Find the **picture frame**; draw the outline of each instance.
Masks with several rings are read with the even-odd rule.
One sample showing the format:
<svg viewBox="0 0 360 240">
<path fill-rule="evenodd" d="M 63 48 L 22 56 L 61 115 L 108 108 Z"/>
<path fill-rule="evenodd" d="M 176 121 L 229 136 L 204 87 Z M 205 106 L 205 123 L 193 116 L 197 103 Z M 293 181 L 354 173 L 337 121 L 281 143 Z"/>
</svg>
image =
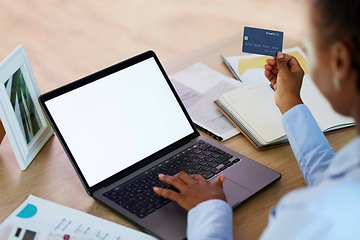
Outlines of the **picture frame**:
<svg viewBox="0 0 360 240">
<path fill-rule="evenodd" d="M 40 106 L 38 100 L 40 93 L 23 45 L 18 45 L 0 64 L 0 118 L 21 170 L 25 170 L 53 134 L 53 131 Z"/>
</svg>

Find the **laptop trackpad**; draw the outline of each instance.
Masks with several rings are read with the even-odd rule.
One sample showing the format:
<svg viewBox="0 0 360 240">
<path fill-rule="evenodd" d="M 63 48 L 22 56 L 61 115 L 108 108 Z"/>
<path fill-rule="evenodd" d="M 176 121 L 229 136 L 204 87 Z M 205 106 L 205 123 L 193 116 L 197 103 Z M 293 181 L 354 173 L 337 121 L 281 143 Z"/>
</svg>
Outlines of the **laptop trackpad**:
<svg viewBox="0 0 360 240">
<path fill-rule="evenodd" d="M 251 191 L 236 183 L 225 177 L 225 180 L 223 184 L 223 188 L 226 195 L 227 201 L 233 208 L 238 206 L 238 205 L 252 194 L 252 192 Z"/>
</svg>

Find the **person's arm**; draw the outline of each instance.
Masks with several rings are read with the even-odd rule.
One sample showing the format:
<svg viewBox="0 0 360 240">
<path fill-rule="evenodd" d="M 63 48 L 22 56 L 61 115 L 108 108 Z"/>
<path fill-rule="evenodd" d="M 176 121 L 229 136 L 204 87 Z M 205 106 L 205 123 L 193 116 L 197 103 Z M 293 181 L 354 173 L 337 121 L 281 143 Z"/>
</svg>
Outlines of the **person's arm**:
<svg viewBox="0 0 360 240">
<path fill-rule="evenodd" d="M 224 201 L 220 200 L 209 200 L 199 204 L 188 212 L 187 233 L 187 238 L 190 240 L 194 239 L 199 240 L 206 239 L 216 240 L 214 239 L 223 240 L 232 240 L 232 210 L 229 204 Z"/>
<path fill-rule="evenodd" d="M 314 118 L 308 109 L 301 100 L 300 91 L 304 74 L 298 61 L 292 56 L 278 52 L 274 59 L 267 59 L 265 67 L 265 75 L 274 87 L 275 91 L 275 101 L 280 111 L 283 115 L 283 125 L 292 148 L 301 170 L 308 184 L 314 184 L 322 175 L 327 168 L 330 160 L 334 155 L 334 151 L 329 145 L 324 135 L 318 126 Z"/>
<path fill-rule="evenodd" d="M 283 125 L 293 151 L 306 182 L 310 185 L 314 184 L 320 179 L 327 168 L 331 159 L 332 159 L 335 154 L 313 116 L 307 107 L 303 104 L 299 104 L 287 111 L 283 116 Z"/>
<path fill-rule="evenodd" d="M 313 198 L 317 191 L 312 191 L 301 189 L 290 193 L 283 197 L 277 205 L 272 211 L 269 216 L 269 221 L 267 226 L 260 237 L 261 240 L 267 240 L 278 239 L 276 240 L 289 239 L 338 239 L 336 238 L 331 238 L 331 231 L 333 222 L 333 219 L 329 218 L 324 210 L 324 206 L 321 201 L 314 201 Z"/>
<path fill-rule="evenodd" d="M 265 75 L 275 88 L 275 101 L 280 111 L 283 115 L 283 125 L 294 154 L 305 179 L 309 185 L 315 184 L 321 178 L 328 167 L 330 159 L 334 156 L 334 151 L 329 145 L 323 133 L 318 126 L 313 116 L 309 110 L 302 102 L 300 95 L 300 90 L 304 73 L 296 59 L 290 55 L 278 53 L 276 58 L 267 60 L 265 67 Z M 272 211 L 269 217 L 269 223 L 262 235 L 260 239 L 316 239 L 324 237 L 324 233 L 328 233 L 331 225 L 323 214 L 321 202 L 311 200 L 314 194 L 308 189 L 306 190 L 297 190 L 285 195 Z"/>
</svg>

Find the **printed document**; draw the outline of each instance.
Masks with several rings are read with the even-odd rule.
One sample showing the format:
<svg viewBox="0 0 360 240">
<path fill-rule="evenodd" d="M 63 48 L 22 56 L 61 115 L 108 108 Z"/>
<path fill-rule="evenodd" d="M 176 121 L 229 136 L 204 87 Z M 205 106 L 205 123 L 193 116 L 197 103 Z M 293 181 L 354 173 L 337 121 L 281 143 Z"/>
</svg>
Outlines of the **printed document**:
<svg viewBox="0 0 360 240">
<path fill-rule="evenodd" d="M 109 221 L 79 211 L 30 195 L 0 226 L 0 239 L 19 239 L 55 239 L 108 240 L 136 239 L 139 240 L 154 240 L 155 238 L 149 235 Z M 15 237 L 20 234 L 24 230 L 26 235 L 22 238 Z M 67 237 L 59 238 L 60 234 Z M 43 233 L 46 233 L 47 237 L 45 238 Z M 70 236 L 74 236 L 72 239 Z"/>
<path fill-rule="evenodd" d="M 216 138 L 224 141 L 238 134 L 239 132 L 236 128 L 217 108 L 214 104 L 214 101 L 223 94 L 237 88 L 242 85 L 242 83 L 232 78 L 226 76 L 201 63 L 197 63 L 171 76 L 171 80 L 177 92 L 190 115 L 193 122 L 206 132 Z"/>
</svg>

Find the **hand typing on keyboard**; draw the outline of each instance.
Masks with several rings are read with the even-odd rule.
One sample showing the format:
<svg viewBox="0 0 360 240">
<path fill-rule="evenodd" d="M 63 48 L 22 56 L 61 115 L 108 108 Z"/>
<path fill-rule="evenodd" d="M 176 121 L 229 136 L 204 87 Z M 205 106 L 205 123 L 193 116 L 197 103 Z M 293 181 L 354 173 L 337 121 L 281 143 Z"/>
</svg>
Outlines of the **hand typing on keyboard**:
<svg viewBox="0 0 360 240">
<path fill-rule="evenodd" d="M 211 199 L 226 199 L 222 190 L 222 183 L 225 178 L 221 177 L 213 185 L 205 180 L 211 178 L 215 175 L 220 173 L 239 161 L 239 158 L 235 158 L 230 154 L 201 140 L 182 152 L 160 163 L 156 166 L 138 177 L 124 184 L 117 186 L 103 194 L 110 200 L 126 209 L 140 218 L 144 218 L 169 203 L 175 197 L 177 202 L 186 209 L 190 209 L 201 202 Z M 160 196 L 154 192 L 153 187 L 157 187 L 160 193 Z M 169 198 L 164 198 L 161 194 L 170 194 Z M 175 196 L 173 192 L 178 193 Z M 171 181 L 169 185 L 167 181 Z"/>
<path fill-rule="evenodd" d="M 226 197 L 222 187 L 225 179 L 224 175 L 220 175 L 215 181 L 214 184 L 212 184 L 199 174 L 189 175 L 184 172 L 180 172 L 173 176 L 170 176 L 162 174 L 159 174 L 159 180 L 174 187 L 179 191 L 157 187 L 154 187 L 154 192 L 162 197 L 167 198 L 176 202 L 182 207 L 187 210 L 191 209 L 200 203 L 212 199 L 218 199 L 226 201 Z"/>
</svg>

